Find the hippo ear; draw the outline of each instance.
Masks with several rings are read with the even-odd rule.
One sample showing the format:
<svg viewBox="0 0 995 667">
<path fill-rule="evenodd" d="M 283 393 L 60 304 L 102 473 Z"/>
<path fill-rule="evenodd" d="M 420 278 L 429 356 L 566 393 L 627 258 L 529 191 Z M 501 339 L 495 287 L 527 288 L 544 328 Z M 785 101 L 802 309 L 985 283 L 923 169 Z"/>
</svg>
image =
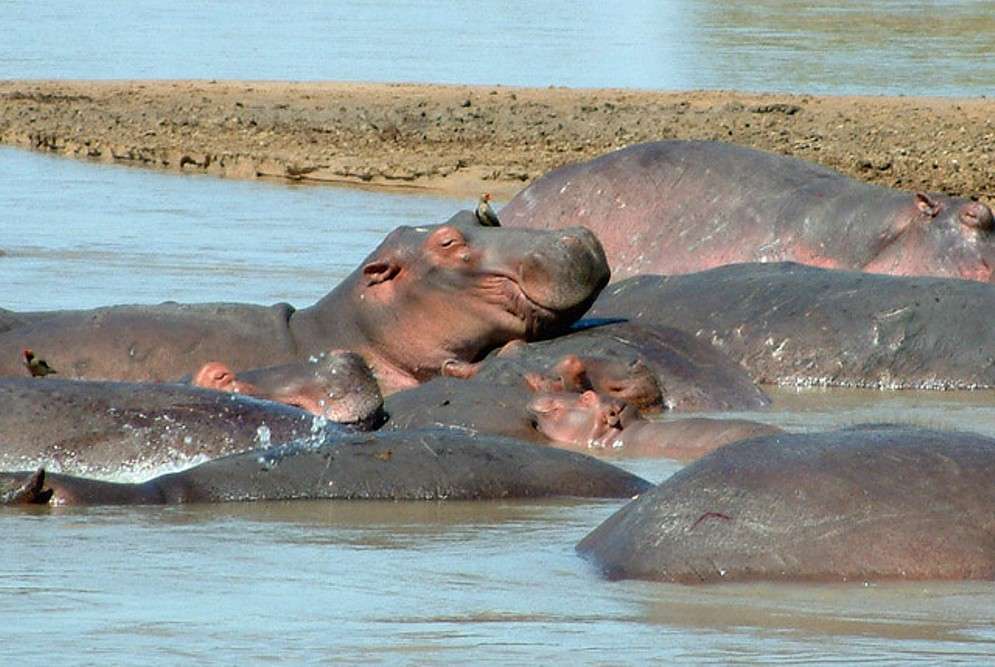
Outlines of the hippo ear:
<svg viewBox="0 0 995 667">
<path fill-rule="evenodd" d="M 580 396 L 579 401 L 580 405 L 589 407 L 598 404 L 598 395 L 594 391 L 590 390 L 585 390 Z"/>
<path fill-rule="evenodd" d="M 934 218 L 942 208 L 942 204 L 925 193 L 921 192 L 917 192 L 915 195 L 915 202 L 920 211 Z"/>
<path fill-rule="evenodd" d="M 400 269 L 399 265 L 390 260 L 375 260 L 368 263 L 363 267 L 362 271 L 369 287 L 378 284 L 391 280 L 399 273 Z"/>
<path fill-rule="evenodd" d="M 962 224 L 977 229 L 991 229 L 993 225 L 993 215 L 991 209 L 987 206 L 979 202 L 969 202 L 961 207 L 959 213 L 959 218 Z"/>
</svg>

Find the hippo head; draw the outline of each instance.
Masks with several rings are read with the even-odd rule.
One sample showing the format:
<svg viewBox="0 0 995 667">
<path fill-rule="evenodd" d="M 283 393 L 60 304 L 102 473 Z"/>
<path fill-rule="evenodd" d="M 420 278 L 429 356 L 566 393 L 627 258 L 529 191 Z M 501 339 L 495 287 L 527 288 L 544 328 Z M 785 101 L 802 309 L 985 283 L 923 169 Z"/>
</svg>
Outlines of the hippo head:
<svg viewBox="0 0 995 667">
<path fill-rule="evenodd" d="M 318 355 L 307 361 L 244 371 L 236 375 L 227 365 L 214 361 L 205 363 L 193 376 L 192 385 L 215 390 L 241 394 L 291 405 L 338 423 L 351 425 L 358 429 L 367 430 L 378 427 L 384 419 L 382 395 L 370 369 L 360 355 L 346 350 L 334 350 Z"/>
<path fill-rule="evenodd" d="M 578 394 L 565 392 L 538 393 L 530 402 L 527 407 L 536 429 L 554 442 L 567 445 L 594 448 L 609 446 L 617 439 L 626 425 L 639 417 L 634 409 L 622 401 L 604 397 L 591 390 Z"/>
<path fill-rule="evenodd" d="M 569 354 L 561 358 L 554 367 L 554 373 L 561 378 L 565 390 L 577 392 L 592 389 L 599 393 L 624 401 L 639 410 L 659 410 L 663 404 L 662 392 L 657 375 L 651 370 L 643 360 L 637 358 L 627 359 L 604 356 L 580 356 Z"/>
<path fill-rule="evenodd" d="M 983 203 L 936 194 L 915 193 L 901 215 L 896 225 L 884 240 L 883 246 L 864 270 L 871 272 L 905 275 L 933 275 L 992 282 L 995 265 L 995 234 L 992 210 Z"/>
<path fill-rule="evenodd" d="M 296 406 L 334 422 L 351 425 L 362 430 L 369 430 L 379 427 L 384 419 L 382 395 L 370 369 L 359 354 L 346 350 L 334 350 L 316 356 L 304 363 L 310 368 L 308 373 L 295 373 L 272 387 L 273 399 Z"/>
<path fill-rule="evenodd" d="M 609 279 L 609 270 L 602 247 L 592 233 L 582 227 L 555 231 L 483 227 L 472 213 L 462 211 L 443 225 L 396 228 L 343 284 L 355 309 L 354 320 L 364 343 L 362 351 L 383 381 L 383 367 L 398 369 L 417 382 L 438 374 L 443 364 L 452 360 L 473 362 L 492 349 L 514 340 L 534 340 L 561 332 L 585 312 Z"/>
</svg>

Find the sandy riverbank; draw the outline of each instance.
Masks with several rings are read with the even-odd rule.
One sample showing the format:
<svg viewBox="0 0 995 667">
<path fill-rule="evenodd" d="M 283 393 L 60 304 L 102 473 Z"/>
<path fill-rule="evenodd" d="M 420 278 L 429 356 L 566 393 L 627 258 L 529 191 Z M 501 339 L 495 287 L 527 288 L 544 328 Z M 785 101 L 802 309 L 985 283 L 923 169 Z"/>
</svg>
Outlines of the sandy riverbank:
<svg viewBox="0 0 995 667">
<path fill-rule="evenodd" d="M 485 190 L 507 198 L 535 177 L 563 164 L 584 160 L 625 145 L 663 138 L 716 139 L 806 158 L 874 183 L 907 189 L 933 190 L 995 201 L 995 99 L 844 97 L 724 92 L 664 92 L 396 84 L 169 81 L 0 81 L 0 142 L 96 160 L 244 178 L 269 177 L 306 181 L 425 189 L 469 197 Z"/>
</svg>

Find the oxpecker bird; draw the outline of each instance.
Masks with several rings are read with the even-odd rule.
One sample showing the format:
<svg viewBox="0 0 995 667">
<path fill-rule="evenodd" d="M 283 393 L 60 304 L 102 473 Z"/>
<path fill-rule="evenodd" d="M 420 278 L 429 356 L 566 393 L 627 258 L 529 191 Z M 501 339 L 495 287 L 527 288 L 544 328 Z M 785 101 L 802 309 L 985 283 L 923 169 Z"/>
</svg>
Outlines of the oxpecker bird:
<svg viewBox="0 0 995 667">
<path fill-rule="evenodd" d="M 475 214 L 478 221 L 482 226 L 495 227 L 501 227 L 500 222 L 497 215 L 489 203 L 491 196 L 488 192 L 481 195 Z"/>
<path fill-rule="evenodd" d="M 48 375 L 58 373 L 43 359 L 36 357 L 31 349 L 24 349 L 23 354 L 25 366 L 32 377 L 43 377 Z"/>
</svg>

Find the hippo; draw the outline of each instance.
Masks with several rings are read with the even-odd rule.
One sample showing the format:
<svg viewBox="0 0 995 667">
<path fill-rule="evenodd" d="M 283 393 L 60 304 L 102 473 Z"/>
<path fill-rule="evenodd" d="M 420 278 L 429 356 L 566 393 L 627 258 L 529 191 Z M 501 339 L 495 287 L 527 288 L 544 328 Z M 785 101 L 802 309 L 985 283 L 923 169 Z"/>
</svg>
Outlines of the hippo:
<svg viewBox="0 0 995 667">
<path fill-rule="evenodd" d="M 576 549 L 610 579 L 644 579 L 691 584 L 733 581 L 837 581 L 995 579 L 995 439 L 971 433 L 941 431 L 901 425 L 871 425 L 819 433 L 774 435 L 746 440 L 723 447 L 694 462 L 614 514 L 579 542 Z"/>
<path fill-rule="evenodd" d="M 22 348 L 31 348 L 68 378 L 132 381 L 165 381 L 196 372 L 206 362 L 217 361 L 236 371 L 301 361 L 339 347 L 360 353 L 372 368 L 385 394 L 436 376 L 446 361 L 475 361 L 494 348 L 514 339 L 530 340 L 559 333 L 581 316 L 609 279 L 609 269 L 600 244 L 591 232 L 580 228 L 552 232 L 482 227 L 471 212 L 463 211 L 440 226 L 395 228 L 359 268 L 313 306 L 297 310 L 285 303 L 268 307 L 232 303 L 116 306 L 88 310 L 21 314 L 22 323 L 0 333 L 0 376 L 19 376 L 25 373 L 18 361 Z"/>
<path fill-rule="evenodd" d="M 663 397 L 657 376 L 641 358 L 635 358 L 626 362 L 604 356 L 567 354 L 560 358 L 551 369 L 551 375 L 528 373 L 523 378 L 533 391 L 560 391 L 576 393 L 587 391 L 596 391 L 624 401 L 641 412 L 657 412 L 663 405 Z"/>
<path fill-rule="evenodd" d="M 624 402 L 602 396 L 593 391 L 586 391 L 580 394 L 563 392 L 542 392 L 533 397 L 527 407 L 538 430 L 558 446 L 584 451 L 594 455 L 639 458 L 669 458 L 685 462 L 696 459 L 718 448 L 739 440 L 783 432 L 778 427 L 742 419 L 685 418 L 663 421 L 644 420 L 635 409 Z"/>
<path fill-rule="evenodd" d="M 690 275 L 635 277 L 610 286 L 591 309 L 591 316 L 628 318 L 645 326 L 679 327 L 716 347 L 744 367 L 758 383 L 886 388 L 970 389 L 995 387 L 995 333 L 989 313 L 995 312 L 995 288 L 988 284 L 954 279 L 877 275 L 848 271 L 828 270 L 792 263 L 730 265 Z"/>
<path fill-rule="evenodd" d="M 394 393 L 385 399 L 385 410 L 389 418 L 383 429 L 388 431 L 427 428 L 451 428 L 465 433 L 503 436 L 534 443 L 549 444 L 548 438 L 535 429 L 527 407 L 534 393 L 523 384 L 504 384 L 446 377 L 439 377 L 413 388 Z"/>
<path fill-rule="evenodd" d="M 350 376 L 343 374 L 338 389 L 352 391 L 358 398 L 339 404 L 337 413 L 346 424 L 340 425 L 294 407 L 263 400 L 179 384 L 76 381 L 47 378 L 0 378 L 0 468 L 13 469 L 43 465 L 62 471 L 104 474 L 146 470 L 167 465 L 188 465 L 191 460 L 208 458 L 303 438 L 322 438 L 329 433 L 375 428 L 383 422 L 382 400 L 375 386 L 351 386 Z"/>
<path fill-rule="evenodd" d="M 319 445 L 297 444 L 258 450 L 216 459 L 177 473 L 166 474 L 139 484 L 123 484 L 47 473 L 43 471 L 0 473 L 0 499 L 9 504 L 92 505 L 124 504 L 158 504 L 306 499 L 454 500 L 526 498 L 561 496 L 608 498 L 630 498 L 651 488 L 651 483 L 610 464 L 576 453 L 543 447 L 506 438 L 486 436 L 471 437 L 448 429 L 426 429 L 330 438 Z"/>
<path fill-rule="evenodd" d="M 377 382 L 362 357 L 356 353 L 344 350 L 334 350 L 321 353 L 306 361 L 248 370 L 237 374 L 220 362 L 208 362 L 194 374 L 191 383 L 195 386 L 271 400 L 295 406 L 335 422 L 346 423 L 377 416 L 383 401 Z"/>
<path fill-rule="evenodd" d="M 823 267 L 900 275 L 932 275 L 992 282 L 995 257 L 992 210 L 980 202 L 930 193 L 913 193 L 864 183 L 810 162 L 721 142 L 670 140 L 631 146 L 583 163 L 563 167 L 543 176 L 519 193 L 499 212 L 503 226 L 553 229 L 582 224 L 597 234 L 604 245 L 615 280 L 641 274 L 677 274 L 699 271 L 730 263 L 792 261 Z"/>
<path fill-rule="evenodd" d="M 602 387 L 602 391 L 624 400 L 635 386 L 645 390 L 650 386 L 642 381 L 641 364 L 652 371 L 662 392 L 664 407 L 674 411 L 750 410 L 768 408 L 771 400 L 754 383 L 744 369 L 707 341 L 697 340 L 693 335 L 672 327 L 648 326 L 611 318 L 583 320 L 567 334 L 548 340 L 512 345 L 510 353 L 506 348 L 491 354 L 473 368 L 473 377 L 484 382 L 514 384 L 529 381 L 533 387 L 541 389 L 554 388 L 540 379 L 568 355 L 609 360 L 613 367 L 628 374 L 629 380 L 618 386 L 616 391 Z"/>
</svg>

